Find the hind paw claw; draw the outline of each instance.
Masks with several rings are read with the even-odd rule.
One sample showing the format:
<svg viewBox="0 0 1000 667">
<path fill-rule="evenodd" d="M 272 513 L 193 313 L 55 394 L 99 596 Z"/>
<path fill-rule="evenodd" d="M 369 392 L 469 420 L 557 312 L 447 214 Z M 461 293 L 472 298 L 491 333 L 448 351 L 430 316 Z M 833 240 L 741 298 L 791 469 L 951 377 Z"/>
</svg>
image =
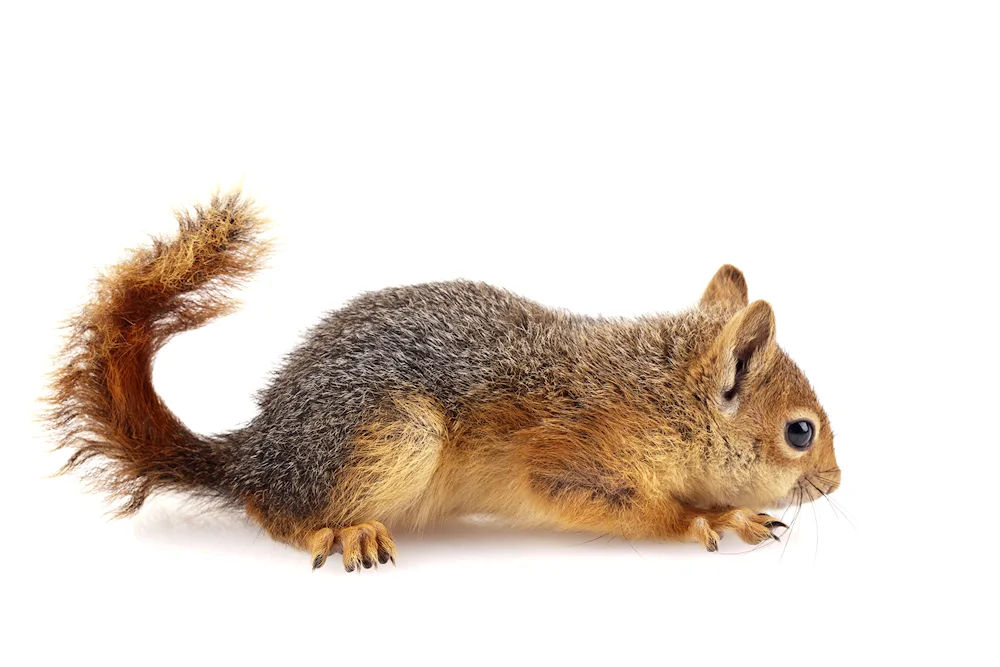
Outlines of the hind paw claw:
<svg viewBox="0 0 1000 667">
<path fill-rule="evenodd" d="M 313 569 L 324 565 L 328 554 L 337 551 L 342 551 L 344 568 L 347 572 L 360 571 L 361 568 L 368 569 L 390 561 L 395 565 L 396 547 L 387 529 L 380 522 L 372 521 L 335 529 L 325 528 L 315 532 L 310 540 L 313 557 Z"/>
</svg>

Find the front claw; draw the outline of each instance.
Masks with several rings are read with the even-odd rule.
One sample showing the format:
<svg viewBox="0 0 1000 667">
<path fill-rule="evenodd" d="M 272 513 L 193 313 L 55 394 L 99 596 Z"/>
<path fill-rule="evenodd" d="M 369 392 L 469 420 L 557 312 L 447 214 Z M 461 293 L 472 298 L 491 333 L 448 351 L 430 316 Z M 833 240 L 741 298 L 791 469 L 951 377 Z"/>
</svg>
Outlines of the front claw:
<svg viewBox="0 0 1000 667">
<path fill-rule="evenodd" d="M 756 516 L 761 518 L 763 525 L 769 528 L 781 527 L 782 528 L 788 529 L 788 526 L 781 521 L 773 518 L 768 515 L 764 513 L 758 513 Z"/>
<path fill-rule="evenodd" d="M 709 552 L 714 552 L 718 550 L 718 543 L 721 538 L 719 534 L 713 530 L 709 521 L 704 517 L 699 516 L 692 521 L 688 532 L 688 536 L 692 541 L 701 543 Z"/>
<path fill-rule="evenodd" d="M 788 526 L 779 520 L 766 514 L 758 513 L 748 509 L 736 509 L 718 513 L 707 512 L 693 517 L 685 534 L 690 541 L 701 543 L 710 552 L 717 551 L 721 533 L 725 531 L 735 532 L 745 543 L 756 545 L 771 539 L 780 541 L 779 536 L 772 532 L 779 527 L 787 530 Z"/>
<path fill-rule="evenodd" d="M 736 533 L 745 543 L 756 545 L 771 539 L 780 542 L 780 537 L 773 532 L 777 528 L 788 529 L 788 526 L 779 520 L 764 513 L 756 513 L 748 509 L 736 509 L 723 513 L 713 525 L 721 530 L 729 530 Z"/>
</svg>

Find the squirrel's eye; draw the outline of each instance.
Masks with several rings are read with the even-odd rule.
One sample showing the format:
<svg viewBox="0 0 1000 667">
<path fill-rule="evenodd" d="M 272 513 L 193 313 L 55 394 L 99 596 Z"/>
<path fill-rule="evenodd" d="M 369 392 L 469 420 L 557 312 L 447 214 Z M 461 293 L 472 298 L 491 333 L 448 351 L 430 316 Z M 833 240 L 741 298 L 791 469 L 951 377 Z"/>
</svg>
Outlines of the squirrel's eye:
<svg viewBox="0 0 1000 667">
<path fill-rule="evenodd" d="M 814 434 L 814 428 L 812 423 L 807 420 L 798 420 L 800 421 L 791 422 L 786 425 L 786 440 L 790 446 L 798 450 L 807 450 L 812 443 Z"/>
</svg>

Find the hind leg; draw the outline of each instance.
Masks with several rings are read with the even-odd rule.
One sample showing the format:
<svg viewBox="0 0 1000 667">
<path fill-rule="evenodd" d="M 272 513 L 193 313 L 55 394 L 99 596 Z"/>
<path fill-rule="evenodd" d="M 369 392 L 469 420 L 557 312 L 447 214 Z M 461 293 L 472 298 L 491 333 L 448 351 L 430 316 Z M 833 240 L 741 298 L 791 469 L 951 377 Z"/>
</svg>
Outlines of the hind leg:
<svg viewBox="0 0 1000 667">
<path fill-rule="evenodd" d="M 248 513 L 260 522 L 272 537 L 309 551 L 314 569 L 323 565 L 331 553 L 342 551 L 344 567 L 348 572 L 396 560 L 396 547 L 385 525 L 418 524 L 426 520 L 435 499 L 430 491 L 447 439 L 447 425 L 444 412 L 437 402 L 427 397 L 408 395 L 387 401 L 366 424 L 357 429 L 348 449 L 350 453 L 334 482 L 328 507 L 307 519 L 274 521 L 248 505 Z"/>
<path fill-rule="evenodd" d="M 347 526 L 333 527 L 322 525 L 324 520 L 313 518 L 300 519 L 276 518 L 267 515 L 252 504 L 248 504 L 248 516 L 261 524 L 267 534 L 277 541 L 289 544 L 310 553 L 312 566 L 314 570 L 324 565 L 331 553 L 342 552 L 345 569 L 350 572 L 363 568 L 367 569 L 391 561 L 394 565 L 397 555 L 396 548 L 387 528 L 380 521 L 369 521 Z"/>
<path fill-rule="evenodd" d="M 329 554 L 338 550 L 342 552 L 345 569 L 350 572 L 362 567 L 366 569 L 392 561 L 394 565 L 397 553 L 395 545 L 386 527 L 378 521 L 373 521 L 338 529 L 322 528 L 310 534 L 306 541 L 307 550 L 312 554 L 313 570 L 321 567 L 325 562 Z"/>
</svg>

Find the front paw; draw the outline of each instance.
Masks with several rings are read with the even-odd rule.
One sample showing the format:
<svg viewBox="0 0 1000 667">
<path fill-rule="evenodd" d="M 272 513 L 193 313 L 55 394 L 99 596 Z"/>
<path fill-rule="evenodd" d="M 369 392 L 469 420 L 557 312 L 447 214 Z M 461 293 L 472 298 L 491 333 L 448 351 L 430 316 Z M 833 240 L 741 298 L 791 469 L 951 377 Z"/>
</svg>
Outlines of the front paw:
<svg viewBox="0 0 1000 667">
<path fill-rule="evenodd" d="M 744 542 L 755 545 L 770 539 L 779 540 L 778 536 L 772 531 L 777 528 L 788 528 L 780 520 L 763 513 L 756 513 L 750 509 L 741 508 L 720 513 L 697 516 L 691 521 L 687 533 L 688 538 L 703 545 L 710 553 L 718 550 L 719 532 L 728 531 L 736 533 Z"/>
<path fill-rule="evenodd" d="M 713 529 L 709 519 L 703 516 L 698 516 L 691 521 L 689 528 L 687 532 L 687 537 L 692 541 L 701 543 L 709 552 L 715 552 L 718 548 L 718 542 L 722 537 Z"/>
</svg>

